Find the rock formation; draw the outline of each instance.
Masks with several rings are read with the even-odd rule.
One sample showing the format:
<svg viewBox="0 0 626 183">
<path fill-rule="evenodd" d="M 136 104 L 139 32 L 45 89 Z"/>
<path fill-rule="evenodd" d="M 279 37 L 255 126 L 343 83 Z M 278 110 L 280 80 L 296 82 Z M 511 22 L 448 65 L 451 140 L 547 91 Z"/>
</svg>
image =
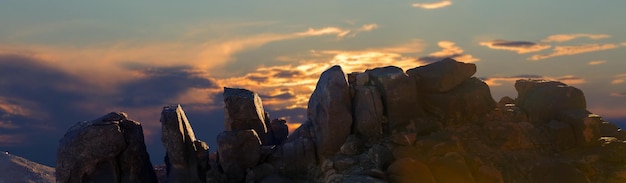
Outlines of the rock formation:
<svg viewBox="0 0 626 183">
<path fill-rule="evenodd" d="M 193 131 L 179 105 L 164 108 L 162 119 L 164 132 L 163 141 L 168 153 L 168 182 L 422 182 L 437 183 L 460 182 L 474 183 L 553 182 L 588 182 L 609 183 L 626 182 L 626 134 L 615 125 L 586 110 L 586 100 L 581 90 L 556 81 L 530 80 L 518 80 L 515 85 L 518 94 L 517 98 L 505 97 L 496 102 L 492 97 L 489 87 L 474 75 L 477 67 L 473 64 L 458 62 L 451 58 L 405 71 L 395 66 L 377 68 L 345 75 L 340 66 L 334 66 L 322 73 L 308 103 L 307 120 L 289 136 L 286 120 L 272 119 L 264 110 L 259 95 L 249 90 L 225 88 L 224 94 L 225 110 L 225 130 L 217 135 L 217 154 L 206 155 L 207 146 L 194 138 Z M 57 167 L 57 180 L 67 180 L 69 176 L 84 175 L 80 180 L 99 178 L 107 180 L 103 175 L 123 175 L 111 172 L 111 167 L 117 167 L 113 158 L 138 156 L 134 154 L 117 157 L 114 152 L 122 152 L 125 148 L 123 142 L 126 137 L 116 127 L 124 127 L 105 116 L 105 120 L 97 120 L 90 126 L 80 124 L 72 128 L 66 137 L 78 136 L 77 128 L 91 135 L 89 141 L 83 140 L 79 147 L 89 149 L 106 139 L 107 151 L 98 151 L 97 157 L 77 165 L 85 167 L 69 167 L 68 161 L 75 162 L 74 156 L 63 159 Z M 70 140 L 63 139 L 59 153 L 80 153 L 68 149 Z M 70 170 L 81 171 L 77 174 L 62 173 Z M 92 136 L 97 132 L 110 132 L 99 136 Z"/>
<path fill-rule="evenodd" d="M 9 153 L 4 151 L 0 151 L 0 171 L 0 182 L 12 183 L 13 182 L 26 182 L 49 183 L 55 183 L 55 172 L 53 167 L 46 166 L 15 155 Z"/>
<path fill-rule="evenodd" d="M 206 171 L 208 171 L 208 146 L 203 142 L 195 138 L 195 134 L 189 123 L 181 105 L 172 105 L 170 106 L 165 106 L 162 111 L 160 120 L 162 124 L 162 141 L 167 153 L 165 160 L 167 167 L 168 182 L 173 183 L 187 183 L 206 182 Z"/>
<path fill-rule="evenodd" d="M 113 112 L 92 121 L 79 122 L 72 126 L 60 141 L 57 154 L 56 177 L 56 182 L 156 182 L 156 176 L 149 158 L 144 141 L 143 131 L 140 123 L 129 119 L 125 113 L 117 112 Z"/>
</svg>

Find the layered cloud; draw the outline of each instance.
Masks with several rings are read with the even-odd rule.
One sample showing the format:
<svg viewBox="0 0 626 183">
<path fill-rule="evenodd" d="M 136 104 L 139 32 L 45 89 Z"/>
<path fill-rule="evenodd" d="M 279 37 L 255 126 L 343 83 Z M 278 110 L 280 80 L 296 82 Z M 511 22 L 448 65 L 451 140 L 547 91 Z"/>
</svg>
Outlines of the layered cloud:
<svg viewBox="0 0 626 183">
<path fill-rule="evenodd" d="M 428 9 L 437 9 L 445 7 L 452 5 L 452 1 L 450 0 L 443 0 L 438 2 L 422 3 L 413 3 L 412 6 L 417 8 Z"/>
<path fill-rule="evenodd" d="M 552 53 L 542 54 L 535 54 L 527 58 L 530 60 L 539 60 L 562 56 L 574 55 L 605 50 L 615 49 L 621 46 L 619 43 L 604 43 L 602 44 L 598 43 L 574 45 L 553 45 L 556 43 L 560 43 L 582 38 L 587 38 L 593 40 L 605 39 L 610 37 L 610 35 L 604 34 L 584 34 L 581 33 L 577 34 L 561 34 L 551 35 L 541 41 L 541 43 L 526 41 L 519 41 L 497 40 L 479 42 L 479 45 L 485 46 L 492 49 L 505 50 L 517 52 L 519 54 L 524 54 L 542 51 L 553 47 Z M 604 62 L 590 62 L 589 65 L 596 65 Z"/>
<path fill-rule="evenodd" d="M 518 80 L 523 79 L 535 79 L 552 80 L 559 81 L 568 85 L 577 85 L 586 83 L 585 79 L 577 76 L 569 75 L 555 77 L 536 75 L 518 75 L 514 76 L 497 76 L 482 78 L 486 84 L 493 87 L 494 86 L 499 86 L 503 85 L 503 82 L 509 83 L 513 83 Z"/>
<path fill-rule="evenodd" d="M 483 46 L 486 46 L 492 49 L 506 50 L 510 51 L 514 51 L 518 53 L 519 54 L 541 51 L 547 49 L 551 47 L 551 45 L 544 44 L 525 41 L 516 41 L 498 40 L 494 40 L 492 41 L 480 42 L 479 44 Z"/>
<path fill-rule="evenodd" d="M 551 35 L 541 41 L 544 42 L 564 42 L 573 40 L 579 38 L 586 38 L 594 40 L 596 40 L 608 38 L 610 37 L 610 35 L 604 34 L 582 34 L 578 33 L 580 34 L 561 34 Z"/>
<path fill-rule="evenodd" d="M 625 81 L 626 83 L 626 74 L 619 74 L 614 76 L 611 82 L 611 84 L 615 85 L 624 83 Z"/>
<path fill-rule="evenodd" d="M 617 44 L 583 44 L 585 45 L 569 46 L 557 46 L 554 48 L 552 53 L 546 54 L 540 54 L 534 55 L 529 58 L 532 60 L 539 60 L 560 56 L 573 55 L 597 51 L 614 49 L 619 47 L 619 45 Z"/>
</svg>

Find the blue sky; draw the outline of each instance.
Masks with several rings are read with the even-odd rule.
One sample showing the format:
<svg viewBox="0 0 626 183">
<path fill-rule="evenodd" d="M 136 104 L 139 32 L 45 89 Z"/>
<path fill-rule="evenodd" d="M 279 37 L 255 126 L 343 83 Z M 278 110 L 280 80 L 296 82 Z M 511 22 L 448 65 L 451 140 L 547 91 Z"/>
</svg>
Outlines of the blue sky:
<svg viewBox="0 0 626 183">
<path fill-rule="evenodd" d="M 582 89 L 586 95 L 589 110 L 621 125 L 626 125 L 626 40 L 625 1 L 586 1 L 582 0 L 528 1 L 436 1 L 285 1 L 214 2 L 210 1 L 174 2 L 134 1 L 101 2 L 89 1 L 4 1 L 0 3 L 0 122 L 0 148 L 48 165 L 53 165 L 57 142 L 69 127 L 77 121 L 90 120 L 115 110 L 127 111 L 130 117 L 142 122 L 153 162 L 160 163 L 164 154 L 160 139 L 159 114 L 162 106 L 179 102 L 186 110 L 197 135 L 214 147 L 215 136 L 223 127 L 222 87 L 243 87 L 259 92 L 272 118 L 285 117 L 291 123 L 296 124 L 304 120 L 306 102 L 321 71 L 335 64 L 341 65 L 346 72 L 361 71 L 381 66 L 396 65 L 406 70 L 447 57 L 474 63 L 478 66 L 477 76 L 489 84 L 495 99 L 517 95 L 512 85 L 518 78 L 538 78 L 558 80 Z"/>
</svg>

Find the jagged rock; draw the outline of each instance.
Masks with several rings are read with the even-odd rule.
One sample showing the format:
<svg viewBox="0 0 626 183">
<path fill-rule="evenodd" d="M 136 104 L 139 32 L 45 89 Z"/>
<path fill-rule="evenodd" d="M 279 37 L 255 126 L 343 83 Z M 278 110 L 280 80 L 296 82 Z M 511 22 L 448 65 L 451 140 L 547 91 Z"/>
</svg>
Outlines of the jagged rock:
<svg viewBox="0 0 626 183">
<path fill-rule="evenodd" d="M 355 121 L 354 126 L 354 130 L 356 134 L 361 136 L 365 139 L 370 142 L 375 142 L 381 139 L 383 134 L 382 128 L 384 119 L 383 112 L 384 110 L 380 95 L 378 91 L 375 87 L 369 86 L 355 86 L 356 93 L 353 101 L 354 103 L 354 115 Z"/>
<path fill-rule="evenodd" d="M 161 139 L 166 150 L 166 161 L 168 176 L 168 182 L 204 182 L 206 176 L 205 173 L 207 171 L 208 167 L 206 159 L 208 156 L 208 146 L 203 142 L 196 139 L 195 134 L 191 126 L 186 117 L 185 113 L 180 105 L 172 105 L 168 106 L 164 106 L 161 113 L 162 133 Z"/>
<path fill-rule="evenodd" d="M 411 158 L 405 158 L 394 161 L 389 167 L 388 172 L 389 182 L 406 183 L 418 182 L 423 183 L 435 183 L 435 179 L 427 165 L 425 163 L 415 160 Z"/>
<path fill-rule="evenodd" d="M 387 147 L 380 145 L 374 145 L 373 147 L 368 150 L 368 155 L 370 160 L 374 161 L 374 166 L 379 169 L 386 170 L 388 167 L 394 160 L 395 159 L 393 153 Z"/>
<path fill-rule="evenodd" d="M 456 87 L 472 76 L 476 71 L 476 66 L 475 64 L 459 62 L 450 58 L 446 58 L 446 59 L 423 66 L 407 70 L 407 74 L 416 80 L 418 90 L 429 93 L 433 93 L 446 92 Z"/>
<path fill-rule="evenodd" d="M 246 175 L 246 181 L 244 182 L 250 183 L 259 182 L 264 179 L 264 178 L 273 174 L 274 174 L 274 168 L 271 164 L 267 163 L 264 163 L 249 170 Z"/>
<path fill-rule="evenodd" d="M 345 75 L 340 66 L 333 66 L 322 73 L 314 91 L 309 100 L 307 113 L 312 125 L 317 153 L 318 159 L 323 160 L 328 156 L 336 153 L 351 132 L 352 120 L 351 104 L 352 104 L 347 81 Z"/>
<path fill-rule="evenodd" d="M 557 119 L 561 121 L 565 122 L 571 127 L 574 134 L 574 138 L 573 139 L 576 146 L 583 146 L 598 145 L 598 140 L 601 136 L 601 127 L 603 120 L 599 116 L 592 114 L 585 110 L 568 110 L 557 115 Z"/>
<path fill-rule="evenodd" d="M 230 182 L 239 182 L 244 180 L 245 176 L 245 170 L 253 167 L 259 164 L 261 153 L 261 142 L 255 130 L 250 129 L 248 130 L 228 131 L 224 131 L 218 134 L 217 138 L 219 161 L 221 168 L 228 177 Z"/>
<path fill-rule="evenodd" d="M 287 125 L 286 126 L 286 121 L 283 119 L 275 119 L 270 122 L 270 128 L 272 132 L 273 144 L 271 145 L 279 145 L 283 143 L 283 142 L 287 140 L 288 132 L 289 134 L 289 129 Z"/>
<path fill-rule="evenodd" d="M 369 85 L 376 87 L 382 97 L 383 109 L 384 114 L 387 116 L 388 122 L 388 129 L 383 129 L 385 133 L 390 133 L 394 131 L 403 131 L 405 127 L 421 113 L 421 106 L 419 105 L 417 89 L 414 80 L 404 73 L 402 69 L 394 66 L 389 66 L 387 67 L 377 68 L 364 72 L 368 75 L 369 81 Z"/>
<path fill-rule="evenodd" d="M 519 80 L 515 82 L 515 87 L 518 92 L 518 96 L 516 100 L 516 105 L 522 109 L 527 113 L 531 123 L 547 123 L 554 119 L 556 119 L 559 114 L 566 111 L 586 111 L 586 104 L 585 97 L 582 91 L 574 87 L 568 86 L 560 82 L 554 81 L 536 80 L 532 80 Z"/>
<path fill-rule="evenodd" d="M 474 77 L 464 81 L 454 89 L 445 93 L 440 93 L 426 94 L 424 104 L 425 102 L 426 110 L 440 117 L 444 117 L 450 120 L 461 120 L 466 123 L 470 119 L 480 116 L 496 108 L 496 103 L 491 95 L 489 87 L 482 81 Z"/>
<path fill-rule="evenodd" d="M 277 148 L 267 162 L 273 165 L 276 169 L 276 170 L 284 175 L 292 177 L 305 177 L 309 170 L 309 167 L 314 166 L 318 163 L 317 159 L 315 142 L 313 141 L 313 137 L 311 133 L 310 120 L 304 123 L 288 137 L 287 141 Z"/>
<path fill-rule="evenodd" d="M 266 120 L 266 114 L 263 107 L 261 98 L 259 97 L 257 93 L 244 89 L 240 89 L 224 87 L 224 92 L 223 94 L 225 106 L 225 130 L 230 131 L 251 129 L 255 130 L 261 140 L 265 144 L 267 144 L 266 133 L 267 133 Z"/>
<path fill-rule="evenodd" d="M 363 146 L 363 142 L 358 138 L 354 135 L 350 135 L 346 140 L 344 144 L 341 146 L 340 151 L 341 154 L 350 155 L 354 155 L 358 154 Z"/>
<path fill-rule="evenodd" d="M 544 126 L 548 129 L 548 131 L 549 137 L 548 137 L 554 149 L 558 151 L 567 150 L 575 147 L 576 145 L 576 139 L 575 139 L 572 127 L 565 123 L 560 121 L 553 120 Z"/>
<path fill-rule="evenodd" d="M 149 156 L 146 150 L 142 128 L 140 123 L 129 119 L 125 113 L 119 112 L 113 112 L 92 121 L 79 122 L 72 126 L 60 141 L 57 155 L 56 178 L 57 182 L 157 182 L 156 175 L 152 167 Z"/>
</svg>

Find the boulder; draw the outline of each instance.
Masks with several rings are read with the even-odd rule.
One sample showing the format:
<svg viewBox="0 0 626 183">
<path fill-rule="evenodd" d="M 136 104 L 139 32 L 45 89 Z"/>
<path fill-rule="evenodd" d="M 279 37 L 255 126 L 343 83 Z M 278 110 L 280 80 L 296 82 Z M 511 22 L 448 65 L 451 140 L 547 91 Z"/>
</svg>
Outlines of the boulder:
<svg viewBox="0 0 626 183">
<path fill-rule="evenodd" d="M 256 131 L 262 142 L 266 143 L 267 141 L 265 138 L 267 133 L 266 120 L 266 114 L 263 107 L 261 98 L 255 93 L 245 89 L 241 89 L 224 87 L 224 92 L 223 94 L 225 106 L 224 105 L 225 113 L 225 131 L 245 130 L 252 129 Z"/>
<path fill-rule="evenodd" d="M 254 167 L 259 164 L 261 153 L 261 142 L 255 130 L 249 129 L 248 130 L 228 131 L 224 131 L 218 134 L 217 138 L 219 161 L 219 163 L 222 169 L 227 176 L 230 182 L 238 182 L 243 181 L 246 175 L 245 169 Z"/>
<path fill-rule="evenodd" d="M 527 113 L 531 123 L 547 123 L 556 118 L 559 113 L 570 110 L 586 111 L 586 104 L 585 97 L 582 91 L 574 87 L 569 86 L 557 81 L 552 81 L 525 79 L 527 80 L 516 80 L 515 87 L 518 93 L 518 96 L 515 104 Z"/>
<path fill-rule="evenodd" d="M 355 86 L 356 94 L 353 101 L 354 103 L 354 117 L 355 119 L 353 128 L 356 134 L 360 136 L 366 140 L 373 143 L 381 139 L 383 134 L 382 128 L 384 119 L 383 108 L 381 97 L 378 91 L 375 87 L 369 86 Z"/>
<path fill-rule="evenodd" d="M 444 93 L 433 93 L 425 94 L 424 101 L 425 110 L 442 118 L 446 118 L 449 120 L 466 122 L 475 117 L 484 115 L 484 114 L 493 110 L 496 108 L 496 103 L 491 95 L 490 90 L 486 83 L 474 77 L 464 81 L 454 89 Z"/>
<path fill-rule="evenodd" d="M 207 171 L 208 167 L 206 159 L 208 156 L 208 146 L 203 142 L 196 139 L 194 132 L 181 106 L 179 105 L 164 106 L 161 113 L 162 133 L 161 139 L 166 150 L 166 162 L 168 173 L 168 182 L 204 182 L 206 176 L 205 173 Z"/>
<path fill-rule="evenodd" d="M 585 110 L 569 110 L 556 115 L 557 119 L 566 123 L 571 127 L 574 136 L 573 140 L 576 146 L 587 146 L 598 145 L 599 143 L 598 139 L 602 136 L 601 129 L 604 122 L 601 117 L 591 113 Z"/>
<path fill-rule="evenodd" d="M 149 156 L 146 150 L 141 124 L 128 118 L 127 114 L 120 112 L 113 112 L 92 121 L 79 122 L 72 126 L 60 141 L 57 154 L 56 177 L 57 182 L 157 182 L 156 175 L 152 167 Z"/>
<path fill-rule="evenodd" d="M 315 141 L 318 159 L 322 160 L 328 156 L 336 153 L 351 132 L 352 122 L 352 117 L 351 106 L 352 104 L 347 81 L 345 75 L 340 66 L 333 66 L 322 73 L 314 91 L 311 96 L 309 101 L 307 110 L 308 118 L 311 122 L 312 131 L 315 135 Z"/>
<path fill-rule="evenodd" d="M 377 68 L 364 72 L 368 75 L 369 81 L 369 85 L 373 86 L 378 89 L 382 99 L 383 107 L 383 113 L 387 116 L 389 128 L 385 132 L 386 134 L 391 133 L 394 131 L 403 131 L 410 121 L 416 119 L 422 111 L 418 99 L 418 95 L 415 83 L 415 81 L 405 74 L 402 69 L 394 66 L 389 66 L 387 67 Z"/>
<path fill-rule="evenodd" d="M 272 132 L 272 138 L 273 144 L 271 145 L 279 145 L 286 141 L 289 133 L 289 129 L 286 123 L 286 120 L 282 119 L 275 119 L 270 121 L 270 128 Z"/>
<path fill-rule="evenodd" d="M 299 177 L 306 176 L 309 171 L 309 167 L 314 166 L 318 164 L 316 152 L 316 146 L 311 133 L 311 122 L 307 121 L 294 131 L 282 145 L 277 148 L 267 162 L 273 165 L 276 169 L 276 171 L 281 173 L 284 175 L 292 177 Z"/>
<path fill-rule="evenodd" d="M 419 91 L 430 93 L 440 93 L 449 91 L 456 87 L 476 73 L 476 66 L 475 64 L 459 62 L 450 58 L 446 58 L 446 59 L 423 66 L 407 70 L 406 73 L 417 81 L 417 87 Z"/>
</svg>

